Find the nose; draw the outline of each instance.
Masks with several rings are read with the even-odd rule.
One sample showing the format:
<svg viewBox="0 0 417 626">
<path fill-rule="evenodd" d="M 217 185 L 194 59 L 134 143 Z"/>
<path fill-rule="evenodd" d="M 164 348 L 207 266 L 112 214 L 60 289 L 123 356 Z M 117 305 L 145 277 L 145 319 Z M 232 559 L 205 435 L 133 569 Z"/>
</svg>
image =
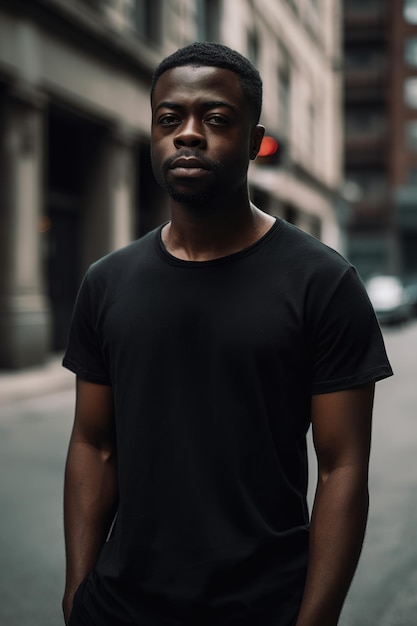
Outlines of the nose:
<svg viewBox="0 0 417 626">
<path fill-rule="evenodd" d="M 202 122 L 194 118 L 190 118 L 184 121 L 178 129 L 178 131 L 174 139 L 174 144 L 177 148 L 184 147 L 201 147 L 205 142 L 205 137 Z"/>
</svg>

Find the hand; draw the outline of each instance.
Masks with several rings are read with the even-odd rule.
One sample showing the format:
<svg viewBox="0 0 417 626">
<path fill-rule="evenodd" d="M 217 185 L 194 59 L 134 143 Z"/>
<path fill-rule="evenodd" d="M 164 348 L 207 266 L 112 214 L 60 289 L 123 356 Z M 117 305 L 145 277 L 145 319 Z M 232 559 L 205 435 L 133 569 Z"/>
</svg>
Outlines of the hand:
<svg viewBox="0 0 417 626">
<path fill-rule="evenodd" d="M 62 608 L 64 617 L 64 621 L 66 625 L 68 624 L 70 616 L 72 611 L 73 605 L 74 593 L 65 593 L 65 594 L 62 601 Z"/>
</svg>

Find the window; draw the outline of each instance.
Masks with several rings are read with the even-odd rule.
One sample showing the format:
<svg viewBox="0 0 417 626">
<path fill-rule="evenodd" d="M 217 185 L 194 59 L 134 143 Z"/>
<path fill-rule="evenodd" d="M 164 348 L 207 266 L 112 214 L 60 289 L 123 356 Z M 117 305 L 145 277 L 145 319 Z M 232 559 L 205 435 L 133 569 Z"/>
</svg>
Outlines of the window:
<svg viewBox="0 0 417 626">
<path fill-rule="evenodd" d="M 220 17 L 220 4 L 219 0 L 198 0 L 197 6 L 198 8 L 198 25 L 199 41 L 218 41 L 220 35 L 219 31 Z"/>
<path fill-rule="evenodd" d="M 403 5 L 403 16 L 405 21 L 411 24 L 417 24 L 417 0 L 404 0 Z"/>
<path fill-rule="evenodd" d="M 405 80 L 403 88 L 404 101 L 407 106 L 414 109 L 417 109 L 417 77 L 413 77 Z"/>
<path fill-rule="evenodd" d="M 388 185 L 386 177 L 383 173 L 376 171 L 371 171 L 367 172 L 361 171 L 351 172 L 349 176 L 349 180 L 347 184 L 349 185 L 352 193 L 356 192 L 356 200 L 381 201 L 388 197 Z"/>
<path fill-rule="evenodd" d="M 278 75 L 278 82 L 279 92 L 278 96 L 279 104 L 279 128 L 283 134 L 288 135 L 290 128 L 290 73 L 288 67 L 284 69 L 280 69 Z"/>
<path fill-rule="evenodd" d="M 347 253 L 348 258 L 356 267 L 360 268 L 361 277 L 364 279 L 368 278 L 375 273 L 381 273 L 386 264 L 387 255 L 387 251 L 390 247 L 390 243 L 388 238 L 375 232 L 371 235 L 367 235 L 363 233 L 353 231 L 352 235 L 349 242 L 349 249 Z"/>
<path fill-rule="evenodd" d="M 417 67 L 417 37 L 413 36 L 405 40 L 404 47 L 404 59 L 408 65 L 413 67 Z"/>
<path fill-rule="evenodd" d="M 345 64 L 348 69 L 355 69 L 363 67 L 372 65 L 374 55 L 374 51 L 370 48 L 366 48 L 362 49 L 358 47 L 354 49 L 350 49 L 345 52 Z"/>
<path fill-rule="evenodd" d="M 160 15 L 160 0 L 134 0 L 134 8 L 133 12 L 134 18 L 134 25 L 136 33 L 147 42 L 156 44 L 160 43 L 161 34 L 160 29 L 161 22 Z"/>
<path fill-rule="evenodd" d="M 247 36 L 247 43 L 248 57 L 255 67 L 259 66 L 258 65 L 259 49 L 259 39 L 258 34 L 256 30 L 251 30 Z"/>
<path fill-rule="evenodd" d="M 307 148 L 310 155 L 314 158 L 315 151 L 316 147 L 315 137 L 316 125 L 316 108 L 314 103 L 310 102 L 308 106 L 308 125 L 307 144 Z"/>
<path fill-rule="evenodd" d="M 345 50 L 345 65 L 347 70 L 378 70 L 384 68 L 385 54 L 368 46 L 365 47 L 355 46 L 356 47 Z"/>
<path fill-rule="evenodd" d="M 386 131 L 386 116 L 382 113 L 371 110 L 356 110 L 345 113 L 345 128 L 347 138 L 354 136 L 379 137 Z"/>
<path fill-rule="evenodd" d="M 405 142 L 407 147 L 412 151 L 417 153 L 417 120 L 409 121 L 405 126 Z"/>
</svg>

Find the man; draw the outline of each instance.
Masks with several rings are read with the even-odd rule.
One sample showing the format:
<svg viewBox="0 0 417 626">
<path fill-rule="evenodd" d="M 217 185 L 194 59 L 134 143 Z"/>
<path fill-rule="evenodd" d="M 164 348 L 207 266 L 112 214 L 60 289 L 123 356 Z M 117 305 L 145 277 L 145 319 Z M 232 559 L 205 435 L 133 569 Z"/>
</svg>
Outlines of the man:
<svg viewBox="0 0 417 626">
<path fill-rule="evenodd" d="M 364 290 L 353 268 L 335 252 L 284 221 L 265 214 L 249 201 L 247 179 L 248 162 L 256 157 L 265 129 L 259 125 L 262 92 L 259 74 L 247 60 L 225 46 L 209 43 L 189 45 L 164 60 L 155 72 L 152 90 L 152 162 L 156 178 L 170 195 L 171 221 L 139 240 L 95 263 L 86 274 L 77 300 L 64 365 L 77 374 L 76 413 L 66 466 L 65 515 L 67 582 L 63 605 L 66 622 L 72 626 L 335 626 L 361 551 L 368 506 L 367 480 L 374 382 L 391 374 L 378 325 Z M 306 499 L 307 481 L 306 434 L 312 422 L 319 477 L 310 527 Z"/>
</svg>

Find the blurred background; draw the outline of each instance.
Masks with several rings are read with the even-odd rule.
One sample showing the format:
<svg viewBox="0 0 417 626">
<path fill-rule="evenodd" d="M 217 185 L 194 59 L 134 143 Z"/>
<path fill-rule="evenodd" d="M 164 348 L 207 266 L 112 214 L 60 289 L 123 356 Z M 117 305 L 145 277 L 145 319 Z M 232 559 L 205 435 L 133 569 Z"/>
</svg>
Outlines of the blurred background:
<svg viewBox="0 0 417 626">
<path fill-rule="evenodd" d="M 253 203 L 273 215 L 281 216 L 338 250 L 358 267 L 383 327 L 387 348 L 397 376 L 379 385 L 376 402 L 375 450 L 371 470 L 374 503 L 363 557 L 342 617 L 341 626 L 414 626 L 417 622 L 417 579 L 416 430 L 415 425 L 417 312 L 417 0 L 0 0 L 0 471 L 3 477 L 0 487 L 0 621 L 3 626 L 51 626 L 60 623 L 59 607 L 63 576 L 63 554 L 61 509 L 62 473 L 73 408 L 72 376 L 59 367 L 74 301 L 82 277 L 90 262 L 148 232 L 168 217 L 167 200 L 153 179 L 149 157 L 150 127 L 149 89 L 153 69 L 165 55 L 195 40 L 221 41 L 244 54 L 259 68 L 265 86 L 262 119 L 268 138 L 248 173 Z"/>
</svg>

